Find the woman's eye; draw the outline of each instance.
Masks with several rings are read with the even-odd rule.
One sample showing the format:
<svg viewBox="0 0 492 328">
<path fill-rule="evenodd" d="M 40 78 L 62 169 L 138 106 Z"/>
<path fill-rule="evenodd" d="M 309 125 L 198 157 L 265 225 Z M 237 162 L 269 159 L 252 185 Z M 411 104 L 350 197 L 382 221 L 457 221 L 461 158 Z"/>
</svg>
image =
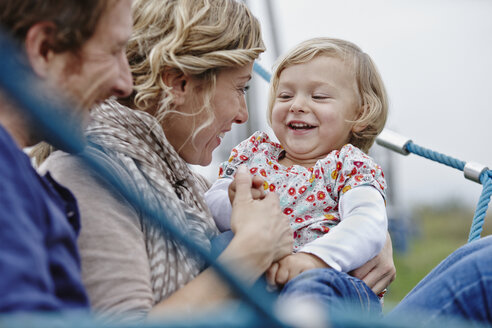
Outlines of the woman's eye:
<svg viewBox="0 0 492 328">
<path fill-rule="evenodd" d="M 239 92 L 243 93 L 241 94 L 246 94 L 250 87 L 248 86 L 250 85 L 245 85 L 247 86 L 241 87 L 239 88 Z"/>
</svg>

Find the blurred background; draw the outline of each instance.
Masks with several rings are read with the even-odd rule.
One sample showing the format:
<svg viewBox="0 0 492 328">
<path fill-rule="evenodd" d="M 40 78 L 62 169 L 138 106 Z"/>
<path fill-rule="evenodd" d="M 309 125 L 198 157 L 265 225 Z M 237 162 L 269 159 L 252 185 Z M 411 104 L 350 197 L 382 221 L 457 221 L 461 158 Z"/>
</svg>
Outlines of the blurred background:
<svg viewBox="0 0 492 328">
<path fill-rule="evenodd" d="M 346 0 L 342 1 L 320 0 L 247 0 L 247 4 L 261 23 L 267 50 L 257 62 L 270 72 L 277 57 L 305 39 L 321 36 L 341 38 L 355 43 L 372 57 L 379 69 L 387 88 L 390 104 L 389 118 L 386 127 L 412 139 L 415 144 L 440 152 L 466 162 L 474 161 L 492 168 L 492 153 L 490 149 L 492 114 L 492 63 L 492 19 L 492 0 Z M 456 248 L 466 243 L 473 213 L 482 189 L 481 185 L 464 179 L 462 172 L 414 155 L 402 156 L 375 145 L 370 152 L 384 168 L 390 189 L 388 209 L 398 277 L 390 288 L 385 300 L 385 311 L 391 309 L 422 278 L 437 264 Z M 218 164 L 228 158 L 231 148 L 257 130 L 271 131 L 266 122 L 266 111 L 268 83 L 255 73 L 250 85 L 248 99 L 250 118 L 247 124 L 234 127 L 214 154 L 214 159 L 209 167 L 193 167 L 213 182 L 218 174 Z M 492 218 L 489 212 L 482 237 L 492 231 Z"/>
</svg>

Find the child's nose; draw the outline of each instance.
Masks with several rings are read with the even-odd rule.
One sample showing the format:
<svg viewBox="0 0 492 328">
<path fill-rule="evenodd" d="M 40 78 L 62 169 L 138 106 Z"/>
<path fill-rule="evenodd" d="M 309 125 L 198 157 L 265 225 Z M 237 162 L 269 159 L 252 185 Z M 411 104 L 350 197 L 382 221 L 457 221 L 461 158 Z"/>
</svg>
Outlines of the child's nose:
<svg viewBox="0 0 492 328">
<path fill-rule="evenodd" d="M 307 107 L 304 101 L 299 97 L 295 99 L 290 108 L 290 111 L 295 113 L 298 112 L 305 112 Z"/>
</svg>

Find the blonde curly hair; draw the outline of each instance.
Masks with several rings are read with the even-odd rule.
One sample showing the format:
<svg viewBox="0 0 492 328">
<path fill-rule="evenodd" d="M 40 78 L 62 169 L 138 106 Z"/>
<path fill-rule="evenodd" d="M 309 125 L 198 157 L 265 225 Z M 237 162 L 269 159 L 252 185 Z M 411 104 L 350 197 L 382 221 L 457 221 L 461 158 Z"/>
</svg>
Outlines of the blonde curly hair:
<svg viewBox="0 0 492 328">
<path fill-rule="evenodd" d="M 353 123 L 364 128 L 360 131 L 351 131 L 349 142 L 367 153 L 374 142 L 377 136 L 383 129 L 387 119 L 388 111 L 388 103 L 386 90 L 381 77 L 372 59 L 356 45 L 348 41 L 332 38 L 313 38 L 300 43 L 276 62 L 270 86 L 267 116 L 268 123 L 271 125 L 272 112 L 275 101 L 278 88 L 280 75 L 284 69 L 291 66 L 308 62 L 314 58 L 320 56 L 326 56 L 338 58 L 344 62 L 353 72 L 357 87 L 359 96 L 359 116 Z"/>
<path fill-rule="evenodd" d="M 214 122 L 214 114 L 210 102 L 215 89 L 217 75 L 221 69 L 240 67 L 252 62 L 265 50 L 259 23 L 244 3 L 234 0 L 135 0 L 133 5 L 134 31 L 127 48 L 127 54 L 134 80 L 134 91 L 130 99 L 133 107 L 152 113 L 161 123 L 168 114 L 191 115 L 175 111 L 173 104 L 173 96 L 170 86 L 166 85 L 163 79 L 163 73 L 167 70 L 175 71 L 200 80 L 203 87 L 198 94 L 203 96 L 202 106 L 191 117 L 207 111 L 208 119 L 199 126 L 193 126 L 192 142 L 200 131 Z"/>
</svg>

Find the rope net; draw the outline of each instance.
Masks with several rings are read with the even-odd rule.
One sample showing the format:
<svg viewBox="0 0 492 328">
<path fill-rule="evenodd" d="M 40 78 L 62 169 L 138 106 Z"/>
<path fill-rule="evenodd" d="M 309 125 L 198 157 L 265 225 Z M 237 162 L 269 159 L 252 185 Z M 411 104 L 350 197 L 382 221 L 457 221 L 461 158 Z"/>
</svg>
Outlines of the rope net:
<svg viewBox="0 0 492 328">
<path fill-rule="evenodd" d="M 40 87 L 40 83 L 30 69 L 26 67 L 16 54 L 20 53 L 6 37 L 0 36 L 0 88 L 25 112 L 38 122 L 40 131 L 46 131 L 45 140 L 60 149 L 72 153 L 79 153 L 89 166 L 121 192 L 129 202 L 155 220 L 160 220 L 169 234 L 205 259 L 208 264 L 213 267 L 236 292 L 241 300 L 224 306 L 219 312 L 172 317 L 154 322 L 133 324 L 117 324 L 109 325 L 86 313 L 39 313 L 4 315 L 0 316 L 0 326 L 5 327 L 143 327 L 290 327 L 299 326 L 299 323 L 287 322 L 279 316 L 274 296 L 266 292 L 265 287 L 258 283 L 252 288 L 245 285 L 224 266 L 219 263 L 206 251 L 187 238 L 185 233 L 176 228 L 165 213 L 156 213 L 139 198 L 131 193 L 131 189 L 126 186 L 124 181 L 119 181 L 105 164 L 84 151 L 85 141 L 79 128 L 71 125 L 60 113 L 72 112 L 61 104 L 54 104 L 42 99 L 33 90 L 34 86 Z M 335 315 L 330 318 L 330 322 L 321 322 L 312 314 L 311 320 L 303 323 L 305 327 L 316 321 L 316 327 L 414 327 L 419 324 L 413 316 L 404 321 L 392 322 L 378 318 L 368 318 L 360 315 L 355 311 Z M 485 215 L 488 200 L 492 191 L 491 172 L 483 176 L 484 190 L 483 197 L 485 205 L 481 205 L 477 221 Z M 469 323 L 454 320 L 450 320 L 446 326 L 459 327 L 468 327 Z M 270 75 L 264 70 L 259 74 L 268 81 Z M 480 235 L 479 228 L 475 228 L 474 236 Z M 260 66 L 255 65 L 256 72 Z"/>
</svg>

